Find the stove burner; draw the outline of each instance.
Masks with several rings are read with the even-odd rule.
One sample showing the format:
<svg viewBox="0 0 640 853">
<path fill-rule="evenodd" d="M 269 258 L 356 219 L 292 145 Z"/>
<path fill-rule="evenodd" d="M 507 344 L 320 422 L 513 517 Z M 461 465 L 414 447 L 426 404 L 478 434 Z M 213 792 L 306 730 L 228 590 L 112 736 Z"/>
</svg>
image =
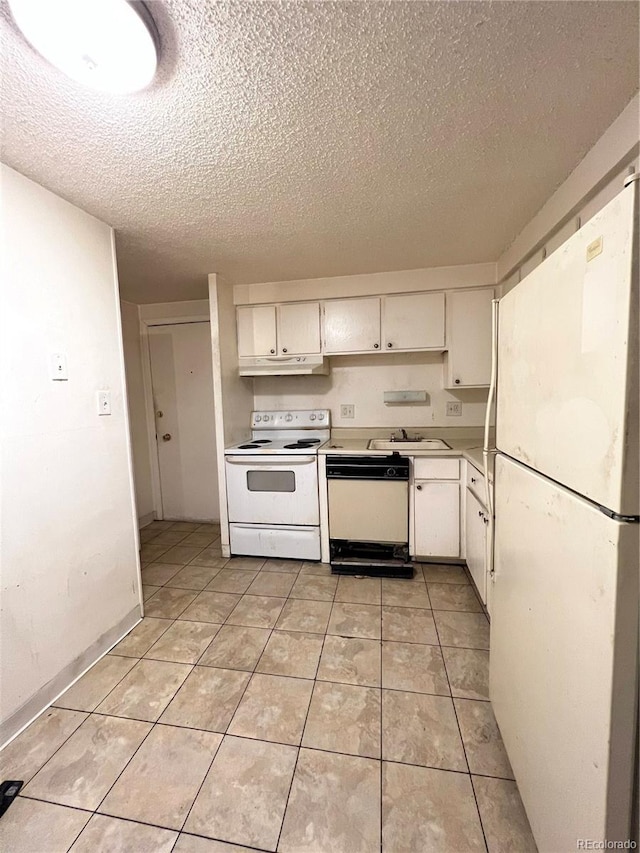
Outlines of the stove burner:
<svg viewBox="0 0 640 853">
<path fill-rule="evenodd" d="M 316 442 L 299 440 L 295 443 L 284 445 L 284 449 L 305 449 L 309 448 L 314 447 L 315 443 Z"/>
<path fill-rule="evenodd" d="M 298 439 L 299 443 L 307 444 L 312 445 L 320 444 L 321 443 L 321 439 L 317 439 L 317 438 L 312 439 L 308 438 L 310 439 Z"/>
<path fill-rule="evenodd" d="M 260 439 L 256 440 L 252 440 L 252 443 L 255 444 L 261 445 L 262 444 L 268 444 L 272 443 L 272 441 L 268 439 Z"/>
<path fill-rule="evenodd" d="M 260 445 L 256 443 L 248 443 L 250 444 L 246 444 L 240 445 L 238 449 L 260 449 Z"/>
</svg>

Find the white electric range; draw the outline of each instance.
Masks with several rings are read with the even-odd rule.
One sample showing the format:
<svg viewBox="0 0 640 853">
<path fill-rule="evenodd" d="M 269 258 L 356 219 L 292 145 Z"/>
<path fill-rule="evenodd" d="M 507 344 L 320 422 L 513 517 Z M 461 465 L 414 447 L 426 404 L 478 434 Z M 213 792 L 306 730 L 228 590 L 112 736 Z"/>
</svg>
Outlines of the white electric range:
<svg viewBox="0 0 640 853">
<path fill-rule="evenodd" d="M 317 454 L 319 449 L 330 438 L 330 412 L 326 410 L 253 412 L 251 420 L 251 439 L 225 448 L 227 491 L 231 554 L 311 560 L 320 560 L 320 521 Z"/>
</svg>

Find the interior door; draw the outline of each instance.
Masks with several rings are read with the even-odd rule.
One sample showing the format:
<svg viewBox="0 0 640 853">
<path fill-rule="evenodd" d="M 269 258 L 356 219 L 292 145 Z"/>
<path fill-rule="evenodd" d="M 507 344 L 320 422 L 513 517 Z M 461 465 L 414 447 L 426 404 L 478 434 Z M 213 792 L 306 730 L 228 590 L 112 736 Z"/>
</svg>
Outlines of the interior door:
<svg viewBox="0 0 640 853">
<path fill-rule="evenodd" d="M 637 525 L 615 521 L 578 496 L 499 454 L 495 470 L 496 530 L 491 629 L 490 694 L 496 716 L 540 853 L 575 850 L 577 839 L 620 841 L 629 838 L 635 721 L 638 612 Z"/>
<path fill-rule="evenodd" d="M 156 437 L 162 501 L 162 514 L 165 519 L 210 521 L 219 519 L 218 479 L 217 474 L 210 327 L 209 321 L 151 327 L 149 331 L 152 382 L 156 422 Z"/>
</svg>

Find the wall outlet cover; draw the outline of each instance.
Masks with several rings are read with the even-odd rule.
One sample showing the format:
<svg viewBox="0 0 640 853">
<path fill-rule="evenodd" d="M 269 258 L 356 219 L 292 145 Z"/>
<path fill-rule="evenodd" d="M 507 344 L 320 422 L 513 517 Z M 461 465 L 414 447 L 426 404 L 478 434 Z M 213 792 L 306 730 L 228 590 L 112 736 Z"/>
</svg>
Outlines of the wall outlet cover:
<svg viewBox="0 0 640 853">
<path fill-rule="evenodd" d="M 446 404 L 446 416 L 462 416 L 462 402 L 458 401 L 448 401 Z"/>
<path fill-rule="evenodd" d="M 355 416 L 355 405 L 351 404 L 342 404 L 340 408 L 340 412 L 341 418 L 346 419 L 353 419 Z"/>
</svg>

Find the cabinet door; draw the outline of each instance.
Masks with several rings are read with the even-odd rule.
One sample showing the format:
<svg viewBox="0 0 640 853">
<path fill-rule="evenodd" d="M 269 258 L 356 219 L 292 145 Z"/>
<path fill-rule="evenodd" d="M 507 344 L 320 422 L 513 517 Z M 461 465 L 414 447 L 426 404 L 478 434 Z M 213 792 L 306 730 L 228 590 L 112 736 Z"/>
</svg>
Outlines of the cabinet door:
<svg viewBox="0 0 640 853">
<path fill-rule="evenodd" d="M 245 306 L 237 308 L 237 323 L 238 353 L 239 357 L 267 356 L 276 354 L 276 308 L 272 305 L 266 306 Z"/>
<path fill-rule="evenodd" d="M 447 387 L 453 388 L 464 387 L 483 387 L 489 385 L 491 369 L 491 321 L 493 289 L 481 289 L 473 291 L 454 291 L 447 293 L 446 301 L 447 315 Z"/>
<path fill-rule="evenodd" d="M 445 293 L 418 293 L 414 294 L 386 296 L 383 301 L 383 315 L 382 319 L 383 333 L 382 348 L 388 350 L 404 350 L 443 349 L 445 344 Z"/>
<path fill-rule="evenodd" d="M 466 559 L 469 570 L 474 581 L 483 603 L 486 603 L 486 545 L 487 527 L 486 522 L 487 514 L 484 508 L 470 490 L 467 487 L 465 505 L 466 553 Z"/>
<path fill-rule="evenodd" d="M 460 557 L 460 505 L 459 482 L 426 481 L 419 481 L 415 483 L 414 520 L 416 557 Z"/>
<path fill-rule="evenodd" d="M 325 349 L 326 354 L 375 351 L 380 349 L 380 297 L 373 298 L 328 300 L 324 304 L 324 327 Z"/>
<path fill-rule="evenodd" d="M 314 354 L 320 352 L 320 306 L 318 302 L 312 303 L 295 303 L 280 305 L 277 312 L 278 336 L 278 349 L 280 354 Z"/>
</svg>

